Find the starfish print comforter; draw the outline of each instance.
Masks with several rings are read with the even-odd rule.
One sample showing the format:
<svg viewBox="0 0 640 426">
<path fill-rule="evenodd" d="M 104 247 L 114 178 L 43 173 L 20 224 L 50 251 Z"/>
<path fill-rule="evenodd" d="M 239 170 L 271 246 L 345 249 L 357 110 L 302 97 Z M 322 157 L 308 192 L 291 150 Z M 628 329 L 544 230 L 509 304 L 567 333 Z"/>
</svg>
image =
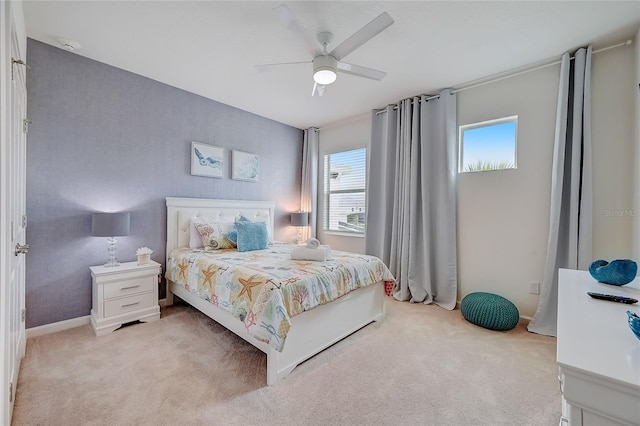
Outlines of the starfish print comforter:
<svg viewBox="0 0 640 426">
<path fill-rule="evenodd" d="M 331 259 L 324 262 L 291 260 L 290 252 L 294 245 L 283 243 L 274 243 L 264 250 L 241 252 L 233 249 L 210 251 L 201 249 L 177 248 L 171 253 L 167 265 L 166 278 L 224 310 L 243 322 L 248 333 L 279 351 L 283 350 L 293 316 L 334 300 L 356 289 L 385 281 L 394 281 L 393 276 L 381 260 L 373 256 L 337 251 L 332 251 Z"/>
</svg>

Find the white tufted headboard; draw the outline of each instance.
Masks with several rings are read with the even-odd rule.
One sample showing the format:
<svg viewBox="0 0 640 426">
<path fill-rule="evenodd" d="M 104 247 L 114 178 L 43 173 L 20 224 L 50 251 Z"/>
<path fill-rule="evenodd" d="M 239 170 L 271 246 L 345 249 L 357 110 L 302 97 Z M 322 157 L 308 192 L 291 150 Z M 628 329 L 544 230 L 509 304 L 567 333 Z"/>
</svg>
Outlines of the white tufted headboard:
<svg viewBox="0 0 640 426">
<path fill-rule="evenodd" d="M 216 199 L 183 198 L 171 197 L 166 197 L 167 213 L 167 233 L 166 256 L 167 260 L 173 248 L 188 246 L 190 233 L 189 227 L 191 217 L 200 216 L 231 220 L 241 215 L 256 221 L 266 221 L 270 235 L 274 235 L 274 217 L 275 203 L 270 201 L 224 200 Z"/>
</svg>

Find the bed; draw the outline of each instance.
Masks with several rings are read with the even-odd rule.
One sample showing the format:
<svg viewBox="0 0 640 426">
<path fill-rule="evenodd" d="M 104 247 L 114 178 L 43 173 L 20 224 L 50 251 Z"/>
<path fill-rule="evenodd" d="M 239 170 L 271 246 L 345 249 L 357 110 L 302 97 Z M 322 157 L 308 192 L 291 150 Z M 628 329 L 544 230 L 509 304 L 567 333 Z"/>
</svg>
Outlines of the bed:
<svg viewBox="0 0 640 426">
<path fill-rule="evenodd" d="M 283 290 L 254 292 L 254 299 L 260 299 L 265 306 L 259 312 L 278 313 L 283 324 L 279 324 L 279 333 L 271 324 L 253 316 L 253 311 L 237 313 L 238 307 L 226 306 L 218 302 L 217 296 L 204 297 L 205 290 L 194 291 L 188 280 L 188 275 L 200 277 L 200 284 L 211 284 L 202 279 L 202 272 L 186 272 L 188 265 L 196 265 L 215 256 L 202 250 L 189 250 L 191 219 L 195 217 L 217 218 L 222 221 L 232 221 L 240 217 L 257 222 L 265 222 L 271 237 L 274 229 L 274 203 L 265 201 L 226 200 L 167 197 L 167 251 L 167 288 L 166 305 L 172 305 L 174 294 L 265 353 L 267 357 L 267 383 L 270 387 L 287 375 L 300 363 L 370 323 L 381 320 L 385 314 L 385 297 L 383 281 L 393 278 L 379 259 L 373 258 L 385 270 L 368 277 L 384 277 L 374 284 L 353 288 L 329 302 L 292 312 L 286 298 L 280 295 L 292 295 Z M 231 250 L 219 250 L 222 255 L 211 262 L 229 262 L 235 257 L 247 268 L 252 267 L 251 262 L 269 270 L 262 262 L 269 260 L 262 252 L 271 252 L 290 267 L 292 261 L 284 258 L 288 246 L 274 243 L 266 250 L 246 253 L 230 254 Z M 337 252 L 332 258 L 345 259 L 368 256 Z M 226 263 L 208 267 L 208 271 L 226 269 Z M 245 280 L 239 290 L 246 293 Z M 280 304 L 279 299 L 286 299 Z M 306 262 L 318 264 L 322 262 Z"/>
</svg>

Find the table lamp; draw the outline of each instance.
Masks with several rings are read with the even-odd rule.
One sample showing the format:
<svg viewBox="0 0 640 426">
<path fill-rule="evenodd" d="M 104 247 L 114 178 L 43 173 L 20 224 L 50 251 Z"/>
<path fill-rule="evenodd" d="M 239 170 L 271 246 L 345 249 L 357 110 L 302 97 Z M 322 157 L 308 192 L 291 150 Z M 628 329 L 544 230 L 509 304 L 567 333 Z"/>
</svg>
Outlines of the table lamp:
<svg viewBox="0 0 640 426">
<path fill-rule="evenodd" d="M 107 237 L 109 258 L 104 267 L 112 267 L 120 265 L 116 257 L 117 250 L 116 245 L 117 241 L 115 237 L 128 235 L 130 231 L 130 212 L 117 212 L 113 213 L 93 213 L 92 218 L 92 229 L 91 236 Z"/>
<path fill-rule="evenodd" d="M 296 243 L 301 243 L 302 227 L 308 226 L 309 222 L 309 212 L 295 212 L 291 214 L 291 225 L 297 227 L 297 232 Z"/>
</svg>

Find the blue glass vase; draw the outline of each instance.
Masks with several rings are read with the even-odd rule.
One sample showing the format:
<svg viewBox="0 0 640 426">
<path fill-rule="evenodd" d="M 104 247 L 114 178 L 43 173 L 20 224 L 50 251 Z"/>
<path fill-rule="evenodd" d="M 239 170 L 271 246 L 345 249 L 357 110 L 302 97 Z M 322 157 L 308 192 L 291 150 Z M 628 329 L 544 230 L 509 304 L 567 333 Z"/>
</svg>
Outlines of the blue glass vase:
<svg viewBox="0 0 640 426">
<path fill-rule="evenodd" d="M 613 285 L 624 285 L 629 283 L 635 279 L 637 272 L 637 262 L 627 259 L 618 259 L 610 262 L 603 260 L 596 260 L 592 262 L 589 268 L 589 271 L 593 278 L 600 282 Z"/>
</svg>

